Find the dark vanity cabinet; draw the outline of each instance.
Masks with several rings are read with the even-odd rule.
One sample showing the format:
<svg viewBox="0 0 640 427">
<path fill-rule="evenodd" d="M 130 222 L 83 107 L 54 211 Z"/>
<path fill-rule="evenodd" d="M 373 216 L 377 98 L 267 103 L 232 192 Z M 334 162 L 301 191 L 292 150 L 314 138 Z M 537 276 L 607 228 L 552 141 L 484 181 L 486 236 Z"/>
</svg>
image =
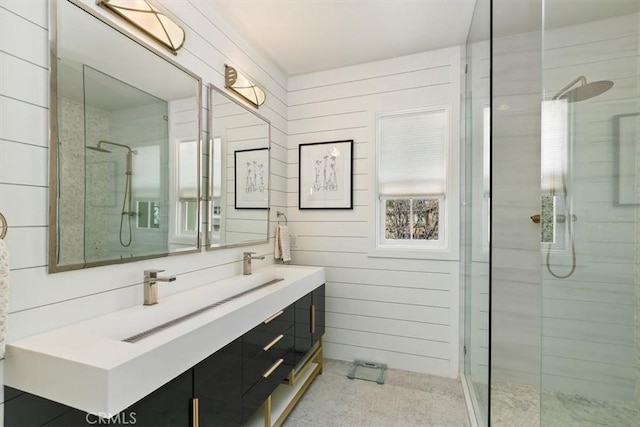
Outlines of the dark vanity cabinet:
<svg viewBox="0 0 640 427">
<path fill-rule="evenodd" d="M 207 358 L 193 368 L 194 378 L 193 394 L 197 401 L 198 410 L 196 412 L 200 426 L 206 427 L 213 426 L 227 427 L 242 426 L 242 357 L 243 341 L 242 337 L 235 340 Z"/>
<path fill-rule="evenodd" d="M 296 363 L 300 361 L 312 348 L 325 333 L 325 284 L 319 287 L 294 303 L 295 311 L 295 351 Z"/>
<path fill-rule="evenodd" d="M 14 427 L 46 426 L 51 427 L 68 427 L 98 425 L 158 427 L 185 427 L 190 426 L 239 427 L 246 423 L 280 384 L 289 377 L 296 365 L 314 346 L 325 332 L 324 284 L 294 303 L 270 316 L 255 327 L 166 384 L 110 419 L 100 419 L 96 416 L 10 387 L 5 387 L 4 425 Z"/>
<path fill-rule="evenodd" d="M 5 387 L 5 396 L 9 392 L 13 396 L 4 403 L 4 425 L 14 427 L 33 427 L 37 426 L 58 427 L 68 427 L 91 426 L 95 425 L 157 427 L 186 427 L 192 425 L 189 417 L 193 384 L 192 370 L 190 369 L 171 381 L 109 419 L 99 417 L 99 414 L 91 414 L 27 393 L 17 392 L 9 387 Z"/>
</svg>

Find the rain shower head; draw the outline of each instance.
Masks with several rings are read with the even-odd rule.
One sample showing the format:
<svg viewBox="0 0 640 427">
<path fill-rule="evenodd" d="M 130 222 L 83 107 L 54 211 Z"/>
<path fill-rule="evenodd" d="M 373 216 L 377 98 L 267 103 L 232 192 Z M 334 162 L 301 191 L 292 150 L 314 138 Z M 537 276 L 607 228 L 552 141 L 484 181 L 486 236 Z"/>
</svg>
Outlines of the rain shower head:
<svg viewBox="0 0 640 427">
<path fill-rule="evenodd" d="M 111 151 L 105 149 L 99 146 L 86 146 L 86 149 L 102 153 L 111 153 Z"/>
<path fill-rule="evenodd" d="M 567 102 L 579 102 L 599 95 L 607 91 L 613 87 L 614 83 L 608 80 L 604 80 L 587 83 L 586 77 L 580 76 L 560 90 L 553 98 L 555 100 L 561 99 L 562 100 L 567 100 Z M 578 87 L 571 89 L 576 83 L 581 83 Z"/>
</svg>

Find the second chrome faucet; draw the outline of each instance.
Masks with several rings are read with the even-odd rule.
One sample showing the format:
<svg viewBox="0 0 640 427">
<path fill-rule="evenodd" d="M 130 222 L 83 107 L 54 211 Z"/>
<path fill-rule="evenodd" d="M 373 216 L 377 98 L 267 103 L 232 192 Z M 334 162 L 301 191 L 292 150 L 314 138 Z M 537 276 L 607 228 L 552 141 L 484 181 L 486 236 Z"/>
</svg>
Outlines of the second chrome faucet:
<svg viewBox="0 0 640 427">
<path fill-rule="evenodd" d="M 152 305 L 157 304 L 158 300 L 157 293 L 157 282 L 172 282 L 176 280 L 175 276 L 160 277 L 156 274 L 165 271 L 161 269 L 150 269 L 144 271 L 144 280 L 143 284 L 144 288 L 144 305 Z"/>
<path fill-rule="evenodd" d="M 254 257 L 255 252 L 243 252 L 243 275 L 250 275 L 252 272 L 252 267 L 251 260 L 253 259 L 257 259 L 261 260 L 266 258 L 263 256 L 258 256 Z"/>
</svg>

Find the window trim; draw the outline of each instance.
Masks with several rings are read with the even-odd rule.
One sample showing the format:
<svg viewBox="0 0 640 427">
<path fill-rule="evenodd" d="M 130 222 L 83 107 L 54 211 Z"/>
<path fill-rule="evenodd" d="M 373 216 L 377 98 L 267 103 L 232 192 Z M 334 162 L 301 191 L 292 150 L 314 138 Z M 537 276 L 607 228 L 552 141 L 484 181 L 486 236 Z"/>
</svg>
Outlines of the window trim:
<svg viewBox="0 0 640 427">
<path fill-rule="evenodd" d="M 370 118 L 371 128 L 370 137 L 375 144 L 371 144 L 370 158 L 374 159 L 374 171 L 370 179 L 371 196 L 369 200 L 371 205 L 369 248 L 366 254 L 370 257 L 444 260 L 459 260 L 459 215 L 460 179 L 459 175 L 460 167 L 460 129 L 456 127 L 460 117 L 460 112 L 455 106 L 447 103 L 442 103 L 423 107 L 384 112 L 372 112 Z M 389 116 L 434 111 L 442 110 L 446 113 L 445 122 L 446 129 L 445 136 L 445 193 L 442 197 L 441 208 L 443 212 L 440 217 L 440 223 L 442 239 L 438 239 L 439 244 L 383 244 L 381 237 L 384 226 L 381 212 L 378 176 L 379 176 L 380 128 L 380 118 Z M 434 195 L 418 196 L 421 197 L 434 197 Z"/>
</svg>

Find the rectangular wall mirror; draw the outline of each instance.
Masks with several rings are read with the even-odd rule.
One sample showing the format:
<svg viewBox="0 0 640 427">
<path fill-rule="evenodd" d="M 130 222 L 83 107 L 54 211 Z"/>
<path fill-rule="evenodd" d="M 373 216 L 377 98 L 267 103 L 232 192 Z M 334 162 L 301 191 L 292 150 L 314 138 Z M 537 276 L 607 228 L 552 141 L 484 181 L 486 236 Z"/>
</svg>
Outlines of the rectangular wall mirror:
<svg viewBox="0 0 640 427">
<path fill-rule="evenodd" d="M 269 214 L 270 149 L 270 122 L 212 85 L 209 89 L 209 175 L 207 196 L 208 202 L 206 245 L 208 249 L 268 242 Z"/>
<path fill-rule="evenodd" d="M 50 124 L 51 128 L 50 173 L 49 272 L 56 272 L 188 252 L 199 249 L 200 139 L 201 132 L 200 113 L 202 80 L 153 48 L 141 43 L 78 1 L 51 1 L 51 71 Z"/>
</svg>

